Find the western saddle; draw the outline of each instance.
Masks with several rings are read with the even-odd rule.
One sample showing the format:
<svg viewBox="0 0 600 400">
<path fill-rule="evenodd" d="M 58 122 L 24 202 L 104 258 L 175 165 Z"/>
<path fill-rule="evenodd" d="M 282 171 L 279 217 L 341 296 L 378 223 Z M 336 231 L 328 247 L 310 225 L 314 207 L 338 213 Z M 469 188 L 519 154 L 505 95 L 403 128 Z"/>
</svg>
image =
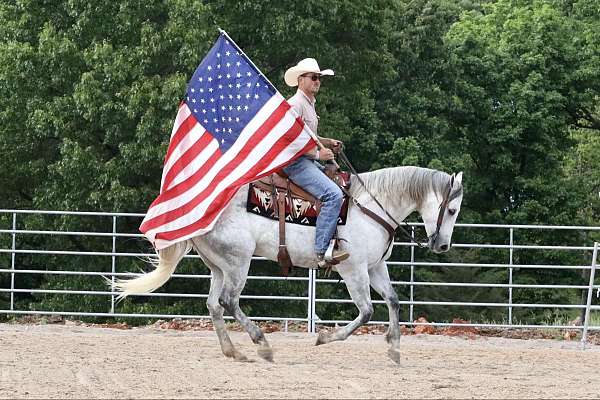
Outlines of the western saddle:
<svg viewBox="0 0 600 400">
<path fill-rule="evenodd" d="M 285 227 L 286 199 L 292 205 L 292 197 L 299 198 L 312 203 L 319 214 L 321 202 L 292 181 L 282 170 L 277 172 L 253 182 L 251 184 L 260 189 L 272 193 L 273 204 L 273 208 L 279 222 L 279 249 L 277 257 L 283 275 L 287 277 L 293 265 L 286 246 Z M 349 174 L 345 172 L 341 172 L 333 165 L 327 164 L 324 173 L 346 192 L 349 187 Z M 290 212 L 295 213 L 294 208 L 290 206 Z M 336 248 L 337 246 L 337 237 L 336 239 Z"/>
</svg>

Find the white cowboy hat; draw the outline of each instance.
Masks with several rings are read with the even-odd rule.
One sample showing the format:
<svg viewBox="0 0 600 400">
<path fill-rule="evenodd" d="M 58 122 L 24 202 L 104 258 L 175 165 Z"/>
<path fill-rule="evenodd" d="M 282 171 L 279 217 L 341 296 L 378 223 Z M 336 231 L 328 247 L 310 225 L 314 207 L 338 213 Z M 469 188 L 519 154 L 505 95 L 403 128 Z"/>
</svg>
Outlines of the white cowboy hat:
<svg viewBox="0 0 600 400">
<path fill-rule="evenodd" d="M 317 62 L 314 58 L 307 58 L 300 61 L 297 65 L 290 68 L 286 71 L 284 77 L 285 83 L 289 86 L 293 87 L 298 85 L 298 80 L 299 76 L 308 73 L 316 73 L 322 75 L 334 76 L 334 71 L 330 69 L 321 70 Z"/>
</svg>

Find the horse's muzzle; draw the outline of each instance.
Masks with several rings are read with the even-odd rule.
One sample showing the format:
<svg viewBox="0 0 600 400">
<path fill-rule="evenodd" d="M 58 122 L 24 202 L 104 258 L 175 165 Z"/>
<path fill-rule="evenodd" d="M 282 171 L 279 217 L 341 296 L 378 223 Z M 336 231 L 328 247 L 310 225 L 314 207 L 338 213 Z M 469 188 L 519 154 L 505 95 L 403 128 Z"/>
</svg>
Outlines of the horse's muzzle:
<svg viewBox="0 0 600 400">
<path fill-rule="evenodd" d="M 449 241 L 445 242 L 444 240 L 440 240 L 440 235 L 438 235 L 432 234 L 428 239 L 428 246 L 431 251 L 435 253 L 441 253 L 449 251 L 451 247 L 451 242 Z"/>
</svg>

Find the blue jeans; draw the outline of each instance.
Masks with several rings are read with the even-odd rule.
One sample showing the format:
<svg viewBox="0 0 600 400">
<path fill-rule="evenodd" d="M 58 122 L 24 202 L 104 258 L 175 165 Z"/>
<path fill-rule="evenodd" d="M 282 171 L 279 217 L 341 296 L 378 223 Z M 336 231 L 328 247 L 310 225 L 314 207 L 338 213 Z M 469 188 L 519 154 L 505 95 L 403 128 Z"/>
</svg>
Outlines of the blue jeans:
<svg viewBox="0 0 600 400">
<path fill-rule="evenodd" d="M 341 189 L 328 177 L 323 173 L 318 162 L 303 156 L 282 170 L 297 184 L 322 202 L 321 209 L 316 222 L 315 253 L 325 253 L 335 232 L 339 215 L 343 201 L 343 195 Z"/>
</svg>

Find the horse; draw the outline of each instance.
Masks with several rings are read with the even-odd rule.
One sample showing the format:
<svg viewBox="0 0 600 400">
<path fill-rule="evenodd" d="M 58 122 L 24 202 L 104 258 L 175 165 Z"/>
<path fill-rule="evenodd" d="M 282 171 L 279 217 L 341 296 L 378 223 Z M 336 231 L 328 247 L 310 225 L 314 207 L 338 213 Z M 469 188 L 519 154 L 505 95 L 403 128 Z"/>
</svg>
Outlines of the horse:
<svg viewBox="0 0 600 400">
<path fill-rule="evenodd" d="M 400 360 L 399 302 L 397 294 L 391 283 L 386 263 L 392 251 L 390 231 L 360 210 L 359 203 L 393 225 L 415 211 L 419 213 L 424 223 L 430 250 L 437 253 L 449 251 L 451 244 L 451 238 L 463 197 L 462 172 L 451 175 L 437 170 L 415 167 L 393 167 L 351 176 L 349 192 L 354 201 L 349 207 L 346 225 L 338 226 L 338 237 L 345 239 L 340 244 L 351 256 L 333 267 L 343 280 L 359 314 L 352 322 L 332 332 L 320 331 L 316 345 L 345 339 L 359 327 L 369 321 L 373 313 L 370 286 L 384 299 L 389 311 L 389 327 L 385 337 L 390 346 L 388 356 L 398 364 Z M 278 222 L 246 211 L 248 188 L 247 184 L 239 190 L 218 219 L 213 229 L 207 233 L 172 245 L 159 251 L 154 270 L 134 279 L 116 281 L 115 286 L 120 292 L 119 299 L 135 293 L 146 293 L 158 289 L 170 278 L 182 258 L 193 249 L 211 271 L 211 281 L 207 305 L 223 354 L 236 360 L 244 361 L 248 358 L 235 348 L 227 332 L 223 317 L 225 310 L 240 323 L 257 346 L 258 356 L 268 361 L 273 361 L 273 351 L 263 332 L 240 308 L 239 299 L 246 282 L 253 254 L 277 261 L 278 246 Z M 315 228 L 288 223 L 286 230 L 288 252 L 295 267 L 316 268 L 316 256 L 313 251 Z"/>
</svg>

